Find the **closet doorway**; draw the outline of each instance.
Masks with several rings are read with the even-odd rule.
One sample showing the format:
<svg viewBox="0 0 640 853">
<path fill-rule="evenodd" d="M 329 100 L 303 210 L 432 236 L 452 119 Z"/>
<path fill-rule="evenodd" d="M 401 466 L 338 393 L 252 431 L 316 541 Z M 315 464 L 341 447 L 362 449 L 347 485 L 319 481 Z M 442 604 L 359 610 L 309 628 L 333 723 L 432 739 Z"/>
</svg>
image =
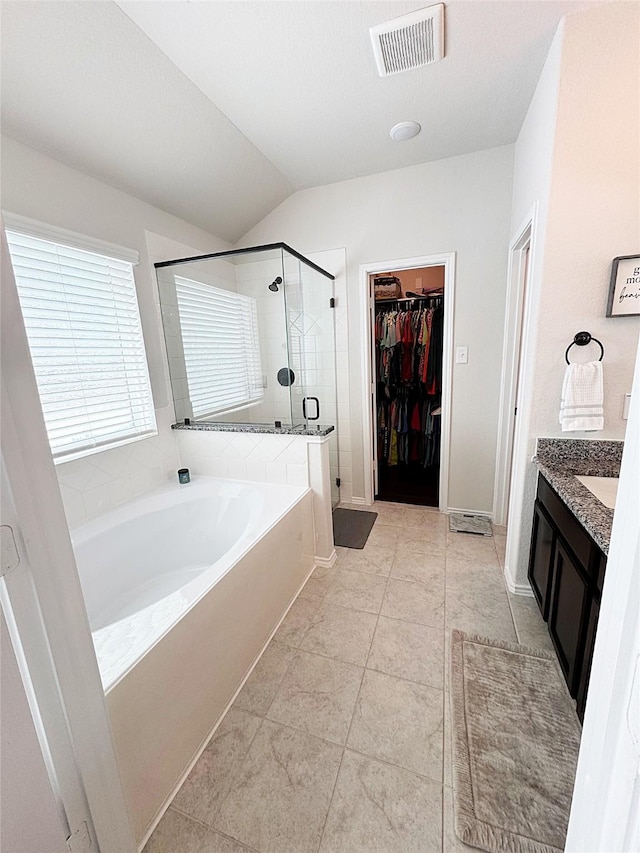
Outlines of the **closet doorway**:
<svg viewBox="0 0 640 853">
<path fill-rule="evenodd" d="M 453 286 L 453 254 L 365 265 L 368 309 L 367 335 L 369 354 L 368 385 L 370 390 L 368 428 L 372 463 L 371 498 L 446 509 L 447 501 L 450 407 Z"/>
</svg>

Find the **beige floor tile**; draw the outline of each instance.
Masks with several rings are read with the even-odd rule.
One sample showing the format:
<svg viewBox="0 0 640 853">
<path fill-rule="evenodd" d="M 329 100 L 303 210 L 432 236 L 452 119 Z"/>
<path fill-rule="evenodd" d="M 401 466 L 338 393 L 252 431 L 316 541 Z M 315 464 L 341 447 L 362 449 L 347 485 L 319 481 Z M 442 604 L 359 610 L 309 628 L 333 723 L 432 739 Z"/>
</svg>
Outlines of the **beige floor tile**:
<svg viewBox="0 0 640 853">
<path fill-rule="evenodd" d="M 199 849 L 198 853 L 251 853 L 250 849 L 239 843 L 239 842 L 216 831 L 211 830 L 204 841 L 203 846 Z M 176 853 L 181 853 L 181 851 L 176 851 Z"/>
<path fill-rule="evenodd" d="M 326 604 L 321 606 L 301 643 L 301 649 L 361 666 L 366 664 L 378 617 L 374 614 Z"/>
<path fill-rule="evenodd" d="M 546 624 L 543 620 L 535 598 L 515 595 L 508 593 L 509 600 L 516 628 L 517 637 L 520 644 L 553 652 L 554 648 Z"/>
<path fill-rule="evenodd" d="M 415 583 L 391 577 L 389 580 L 382 606 L 381 615 L 413 622 L 435 628 L 442 628 L 444 624 L 444 584 L 438 581 L 431 585 Z"/>
<path fill-rule="evenodd" d="M 341 549 L 336 565 L 340 569 L 344 569 L 385 576 L 389 575 L 395 552 L 394 548 L 368 544 L 362 549 Z"/>
<path fill-rule="evenodd" d="M 288 668 L 268 713 L 269 719 L 276 721 L 341 744 L 345 744 L 362 677 L 363 668 L 339 661 L 299 651 Z"/>
<path fill-rule="evenodd" d="M 455 835 L 454 820 L 454 815 L 453 792 L 451 788 L 445 786 L 443 789 L 443 853 L 478 853 L 478 849 L 465 844 Z"/>
<path fill-rule="evenodd" d="M 425 538 L 407 537 L 399 541 L 396 550 L 396 555 L 404 556 L 414 554 L 443 559 L 445 554 L 444 537 L 434 538 Z"/>
<path fill-rule="evenodd" d="M 269 708 L 284 674 L 295 652 L 289 647 L 272 642 L 265 651 L 234 702 L 234 708 L 243 710 L 258 716 L 264 716 Z"/>
<path fill-rule="evenodd" d="M 397 547 L 403 550 L 434 555 L 445 555 L 446 538 L 444 529 L 439 526 L 426 526 L 422 528 L 417 528 L 405 529 L 399 538 Z"/>
<path fill-rule="evenodd" d="M 278 643 L 294 647 L 298 647 L 305 633 L 312 621 L 319 608 L 319 602 L 311 601 L 299 598 L 293 604 L 277 631 L 273 639 Z"/>
<path fill-rule="evenodd" d="M 428 584 L 433 581 L 444 583 L 445 565 L 445 555 L 423 554 L 397 549 L 391 570 L 391 577 Z"/>
<path fill-rule="evenodd" d="M 338 570 L 336 577 L 325 598 L 325 603 L 373 613 L 379 612 L 386 585 L 386 578 L 380 576 L 345 570 Z"/>
<path fill-rule="evenodd" d="M 143 853 L 182 853 L 197 853 L 208 831 L 207 827 L 169 807 L 145 846 Z"/>
<path fill-rule="evenodd" d="M 332 581 L 335 577 L 336 573 L 336 569 L 331 567 L 316 566 L 312 574 L 312 578 L 318 580 Z"/>
<path fill-rule="evenodd" d="M 506 544 L 506 536 L 496 535 L 494 533 L 494 542 L 499 561 L 501 566 L 504 567 L 505 562 Z"/>
<path fill-rule="evenodd" d="M 441 849 L 442 790 L 440 785 L 409 772 L 345 750 L 320 849 L 321 853 L 433 853 Z"/>
<path fill-rule="evenodd" d="M 232 708 L 227 714 L 174 799 L 173 805 L 182 812 L 209 825 L 213 822 L 231 786 L 234 775 L 247 753 L 260 724 L 260 719 L 244 712 Z"/>
<path fill-rule="evenodd" d="M 453 533 L 449 531 L 447 535 L 447 558 L 462 561 L 468 561 L 480 565 L 498 565 L 498 558 L 493 537 L 486 537 L 460 533 Z"/>
<path fill-rule="evenodd" d="M 367 540 L 367 546 L 374 547 L 380 547 L 390 549 L 395 549 L 398 543 L 399 535 L 399 528 L 384 524 L 380 519 L 376 520 Z"/>
<path fill-rule="evenodd" d="M 403 529 L 419 528 L 424 527 L 427 523 L 427 513 L 422 509 L 413 505 L 395 504 L 386 505 L 382 511 L 378 511 L 380 520 L 385 524 Z"/>
<path fill-rule="evenodd" d="M 443 768 L 443 691 L 367 669 L 361 688 L 348 740 L 348 746 L 355 750 L 428 777 L 441 784 Z"/>
<path fill-rule="evenodd" d="M 476 589 L 470 584 L 463 584 L 453 589 L 447 585 L 445 616 L 447 632 L 456 629 L 469 633 L 511 642 L 517 642 L 514 626 L 507 598 L 506 591 L 483 592 Z"/>
<path fill-rule="evenodd" d="M 492 591 L 501 593 L 506 590 L 503 572 L 496 557 L 494 562 L 489 563 L 478 560 L 461 558 L 447 554 L 446 563 L 446 577 L 447 587 L 467 586 L 471 585 L 480 592 Z"/>
<path fill-rule="evenodd" d="M 318 603 L 322 602 L 330 586 L 332 581 L 316 578 L 312 575 L 307 581 L 299 594 L 298 599 L 307 600 Z"/>
<path fill-rule="evenodd" d="M 265 720 L 253 743 L 239 776 L 224 803 L 216 823 L 216 828 L 262 853 L 315 853 L 319 845 L 342 755 L 342 748 L 306 734 Z"/>
<path fill-rule="evenodd" d="M 444 630 L 380 616 L 378 622 L 366 668 L 425 684 L 443 690 L 444 648 Z"/>
</svg>

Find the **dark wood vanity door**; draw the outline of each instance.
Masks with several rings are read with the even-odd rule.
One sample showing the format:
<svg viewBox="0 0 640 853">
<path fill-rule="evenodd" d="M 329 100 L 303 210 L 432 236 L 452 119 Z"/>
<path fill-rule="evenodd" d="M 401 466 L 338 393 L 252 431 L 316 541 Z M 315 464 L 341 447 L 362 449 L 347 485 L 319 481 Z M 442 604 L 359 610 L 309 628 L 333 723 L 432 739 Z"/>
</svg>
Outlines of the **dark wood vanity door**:
<svg viewBox="0 0 640 853">
<path fill-rule="evenodd" d="M 534 506 L 534 515 L 528 577 L 533 591 L 544 620 L 547 621 L 548 617 L 550 594 L 550 584 L 554 542 L 555 534 L 552 525 L 540 504 L 536 502 Z"/>
<path fill-rule="evenodd" d="M 555 551 L 553 573 L 553 582 L 548 621 L 550 634 L 553 642 L 572 697 L 576 697 L 581 666 L 589 601 L 589 585 L 585 570 L 565 547 L 563 542 L 558 538 L 555 544 Z"/>
<path fill-rule="evenodd" d="M 578 686 L 576 707 L 579 719 L 582 723 L 584 716 L 595 642 L 595 636 L 599 614 L 599 601 L 594 597 L 591 602 L 588 626 L 587 630 L 584 655 Z"/>
</svg>

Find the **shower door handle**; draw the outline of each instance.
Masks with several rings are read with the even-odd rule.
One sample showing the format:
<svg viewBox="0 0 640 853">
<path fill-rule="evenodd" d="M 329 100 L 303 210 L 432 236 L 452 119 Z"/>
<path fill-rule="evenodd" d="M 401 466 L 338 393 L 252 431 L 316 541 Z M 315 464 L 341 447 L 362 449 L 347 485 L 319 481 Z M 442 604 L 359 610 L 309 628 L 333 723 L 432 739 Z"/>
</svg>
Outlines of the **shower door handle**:
<svg viewBox="0 0 640 853">
<path fill-rule="evenodd" d="M 308 397 L 304 397 L 302 401 L 303 415 L 307 420 L 318 420 L 320 415 L 319 399 L 313 395 Z M 315 416 L 308 415 L 307 412 L 306 402 L 307 400 L 315 402 L 316 406 L 316 412 Z"/>
</svg>

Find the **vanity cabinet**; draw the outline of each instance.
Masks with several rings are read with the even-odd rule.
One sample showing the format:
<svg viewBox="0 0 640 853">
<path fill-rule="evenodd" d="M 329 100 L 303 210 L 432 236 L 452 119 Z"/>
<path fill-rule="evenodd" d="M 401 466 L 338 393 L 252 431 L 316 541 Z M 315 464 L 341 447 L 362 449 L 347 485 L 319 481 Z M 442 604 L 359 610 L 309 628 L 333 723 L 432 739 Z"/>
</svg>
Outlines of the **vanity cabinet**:
<svg viewBox="0 0 640 853">
<path fill-rule="evenodd" d="M 544 478 L 540 475 L 535 506 L 528 576 L 536 599 L 551 636 L 571 696 L 576 699 L 578 716 L 582 719 L 586 700 L 606 557 Z"/>
</svg>

